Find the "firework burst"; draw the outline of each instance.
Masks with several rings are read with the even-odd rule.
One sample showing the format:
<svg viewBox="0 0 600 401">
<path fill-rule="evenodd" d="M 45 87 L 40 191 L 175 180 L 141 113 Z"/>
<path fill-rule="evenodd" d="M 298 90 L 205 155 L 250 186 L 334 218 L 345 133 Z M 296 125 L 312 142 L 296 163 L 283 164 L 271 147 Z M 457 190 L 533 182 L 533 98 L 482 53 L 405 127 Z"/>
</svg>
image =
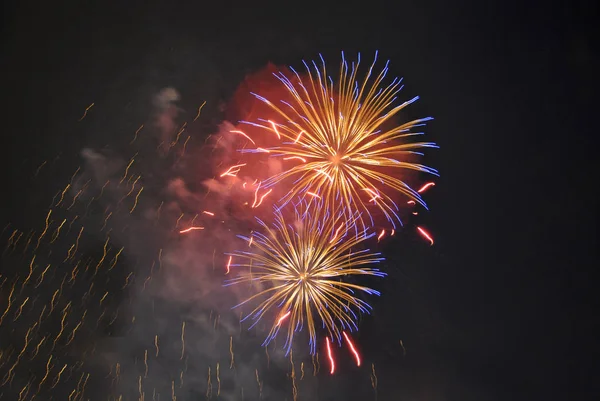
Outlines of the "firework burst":
<svg viewBox="0 0 600 401">
<path fill-rule="evenodd" d="M 396 78 L 387 86 L 383 85 L 388 69 L 388 63 L 377 76 L 373 72 L 378 55 L 360 84 L 358 74 L 360 63 L 360 53 L 357 62 L 348 63 L 342 54 L 339 81 L 336 87 L 333 80 L 327 73 L 323 57 L 320 68 L 313 60 L 312 68 L 304 61 L 308 76 L 305 80 L 292 68 L 293 75 L 290 79 L 281 72 L 274 74 L 284 86 L 291 100 L 276 104 L 264 97 L 253 93 L 255 97 L 266 104 L 279 115 L 277 121 L 260 119 L 256 122 L 241 121 L 271 132 L 281 140 L 280 145 L 272 148 L 245 149 L 241 152 L 269 152 L 272 157 L 282 158 L 283 170 L 263 182 L 263 188 L 268 188 L 289 179 L 290 188 L 280 201 L 282 206 L 296 197 L 303 199 L 314 198 L 341 203 L 348 216 L 354 216 L 357 211 L 373 220 L 369 211 L 373 205 L 381 210 L 394 227 L 400 222 L 399 208 L 394 201 L 394 192 L 398 192 L 426 207 L 425 203 L 417 191 L 410 187 L 399 175 L 400 170 L 410 170 L 437 175 L 436 170 L 411 161 L 413 155 L 422 155 L 420 149 L 437 147 L 434 143 L 410 141 L 414 137 L 423 134 L 413 130 L 429 121 L 430 117 L 410 121 L 398 126 L 391 123 L 393 117 L 410 104 L 416 101 L 418 97 L 394 106 L 397 95 L 402 88 L 402 79 Z"/>
<path fill-rule="evenodd" d="M 254 309 L 243 319 L 251 318 L 256 324 L 268 315 L 273 320 L 264 345 L 274 339 L 282 327 L 287 325 L 285 348 L 287 352 L 291 350 L 294 334 L 306 325 L 308 333 L 311 353 L 316 352 L 317 322 L 321 322 L 328 336 L 341 341 L 343 330 L 357 330 L 357 313 L 370 313 L 370 305 L 356 296 L 356 292 L 379 295 L 377 291 L 347 281 L 352 276 L 385 276 L 380 270 L 365 267 L 383 260 L 378 254 L 370 253 L 369 249 L 355 250 L 361 243 L 375 234 L 357 231 L 358 214 L 349 220 L 345 211 L 334 212 L 323 206 L 322 202 L 313 202 L 311 206 L 305 203 L 295 210 L 295 221 L 286 221 L 278 208 L 275 213 L 275 222 L 271 227 L 259 220 L 264 232 L 253 232 L 250 237 L 239 236 L 251 246 L 251 251 L 239 251 L 229 254 L 235 262 L 231 264 L 231 269 L 241 269 L 239 276 L 229 281 L 227 285 L 244 283 L 257 284 L 261 289 L 237 306 L 252 304 Z"/>
</svg>

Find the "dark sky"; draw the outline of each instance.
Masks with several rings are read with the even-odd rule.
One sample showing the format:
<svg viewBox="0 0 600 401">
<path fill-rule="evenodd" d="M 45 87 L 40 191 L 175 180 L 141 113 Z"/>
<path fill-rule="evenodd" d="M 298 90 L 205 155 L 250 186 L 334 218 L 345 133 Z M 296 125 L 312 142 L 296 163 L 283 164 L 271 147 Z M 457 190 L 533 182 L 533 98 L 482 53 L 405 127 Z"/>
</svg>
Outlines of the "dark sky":
<svg viewBox="0 0 600 401">
<path fill-rule="evenodd" d="M 42 195 L 22 183 L 39 162 L 59 153 L 75 159 L 80 148 L 90 143 L 103 147 L 114 138 L 100 128 L 76 134 L 72 126 L 88 104 L 96 102 L 97 127 L 136 125 L 127 121 L 143 113 L 144 105 L 129 105 L 167 86 L 176 87 L 190 106 L 205 98 L 214 100 L 207 110 L 216 114 L 218 100 L 226 101 L 246 74 L 272 62 L 298 66 L 303 58 L 316 58 L 320 52 L 335 64 L 341 50 L 371 55 L 376 50 L 391 63 L 394 73 L 405 77 L 407 96 L 422 96 L 412 113 L 436 117 L 427 130 L 428 136 L 442 147 L 428 155 L 427 162 L 440 170 L 442 177 L 428 198 L 432 212 L 421 220 L 437 238 L 433 249 L 408 235 L 385 250 L 394 272 L 384 288 L 377 319 L 363 332 L 364 353 L 374 353 L 382 360 L 380 400 L 541 400 L 590 399 L 599 392 L 595 356 L 600 350 L 594 335 L 598 302 L 593 293 L 597 203 L 592 195 L 597 177 L 592 149 L 597 142 L 592 122 L 595 74 L 599 69 L 597 44 L 591 38 L 598 7 L 591 2 L 538 2 L 474 1 L 452 2 L 438 1 L 401 1 L 386 5 L 371 2 L 310 5 L 305 2 L 280 2 L 263 8 L 252 1 L 224 8 L 217 2 L 124 2 L 118 5 L 88 1 L 62 6 L 49 2 L 9 6 L 4 14 L 2 45 L 3 196 L 5 200 L 3 221 L 22 221 L 30 198 Z M 385 382 L 406 382 L 405 397 L 385 393 Z M 408 351 L 405 359 L 395 347 L 401 338 Z"/>
</svg>

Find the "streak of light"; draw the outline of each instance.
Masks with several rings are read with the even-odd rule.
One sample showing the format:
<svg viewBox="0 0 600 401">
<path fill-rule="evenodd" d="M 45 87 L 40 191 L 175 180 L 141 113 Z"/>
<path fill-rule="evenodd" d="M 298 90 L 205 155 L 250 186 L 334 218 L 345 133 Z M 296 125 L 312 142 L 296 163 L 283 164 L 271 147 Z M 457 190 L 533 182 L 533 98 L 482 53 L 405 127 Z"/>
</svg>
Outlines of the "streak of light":
<svg viewBox="0 0 600 401">
<path fill-rule="evenodd" d="M 230 272 L 230 268 L 232 260 L 232 256 L 230 256 L 228 260 L 228 262 L 226 266 L 226 274 L 229 274 Z"/>
<path fill-rule="evenodd" d="M 355 358 L 358 367 L 359 366 L 361 365 L 361 360 L 360 356 L 353 343 L 349 336 L 348 336 L 346 332 L 343 332 L 343 335 L 346 340 L 351 351 Z"/>
<path fill-rule="evenodd" d="M 182 328 L 181 337 L 182 347 L 180 360 L 182 360 L 185 352 L 185 337 L 184 339 L 185 333 L 185 322 L 186 321 L 182 322 Z"/>
<path fill-rule="evenodd" d="M 289 311 L 283 315 L 278 319 L 277 324 L 278 326 L 281 325 L 282 322 L 290 315 L 291 311 Z"/>
<path fill-rule="evenodd" d="M 203 101 L 203 103 L 199 106 L 196 117 L 193 120 L 194 123 L 199 117 L 201 113 L 202 108 L 205 106 L 206 102 L 207 101 Z"/>
<path fill-rule="evenodd" d="M 85 110 L 83 115 L 82 116 L 78 121 L 82 121 L 86 116 L 88 111 L 94 106 L 94 103 L 91 103 Z"/>
<path fill-rule="evenodd" d="M 242 131 L 238 130 L 232 130 L 231 133 L 237 133 L 243 136 L 249 140 L 255 145 L 257 144 L 246 134 Z"/>
<path fill-rule="evenodd" d="M 433 239 L 428 232 L 423 229 L 424 228 L 418 227 L 417 228 L 417 229 L 421 235 L 425 238 L 430 241 L 430 242 L 431 247 L 434 243 L 434 241 Z"/>
<path fill-rule="evenodd" d="M 137 138 L 139 132 L 143 129 L 144 125 L 143 123 L 135 132 L 134 137 L 130 143 L 130 145 L 134 143 Z"/>
<path fill-rule="evenodd" d="M 428 189 L 429 188 L 436 185 L 435 184 L 434 182 L 429 182 L 424 185 L 416 192 L 421 193 L 422 193 Z"/>
<path fill-rule="evenodd" d="M 203 227 L 196 226 L 192 226 L 188 228 L 183 230 L 179 231 L 180 234 L 182 234 L 195 230 L 202 230 L 205 228 Z"/>
<path fill-rule="evenodd" d="M 330 373 L 332 376 L 335 371 L 335 362 L 333 357 L 331 348 L 330 341 L 329 337 L 326 337 L 326 345 L 327 353 L 330 364 Z"/>
<path fill-rule="evenodd" d="M 221 174 L 220 177 L 223 177 L 228 175 L 230 176 L 234 176 L 235 178 L 236 174 L 241 170 L 238 168 L 245 166 L 246 164 L 247 163 L 242 163 L 240 164 L 231 166 L 228 170 Z"/>
<path fill-rule="evenodd" d="M 230 369 L 234 368 L 234 358 L 233 345 L 233 341 L 232 336 L 230 336 L 230 340 L 229 349 L 231 359 L 230 364 Z"/>
</svg>

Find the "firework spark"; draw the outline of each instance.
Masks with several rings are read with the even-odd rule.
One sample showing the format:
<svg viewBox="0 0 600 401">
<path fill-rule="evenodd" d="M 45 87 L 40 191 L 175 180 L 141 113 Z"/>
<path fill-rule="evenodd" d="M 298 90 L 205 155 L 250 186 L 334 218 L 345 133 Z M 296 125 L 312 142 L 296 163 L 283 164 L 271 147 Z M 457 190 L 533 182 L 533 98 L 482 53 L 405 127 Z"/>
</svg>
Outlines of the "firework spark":
<svg viewBox="0 0 600 401">
<path fill-rule="evenodd" d="M 229 254 L 234 260 L 230 268 L 241 270 L 239 276 L 227 282 L 227 285 L 243 283 L 256 283 L 262 288 L 236 307 L 251 303 L 258 303 L 243 320 L 250 318 L 255 321 L 252 327 L 268 315 L 273 321 L 264 346 L 276 337 L 281 327 L 287 324 L 287 335 L 284 347 L 288 353 L 291 349 L 294 333 L 307 326 L 311 353 L 316 352 L 317 322 L 320 321 L 330 337 L 341 341 L 343 330 L 357 330 L 357 313 L 370 313 L 370 306 L 354 294 L 358 291 L 378 295 L 378 291 L 343 280 L 353 276 L 366 275 L 383 277 L 385 274 L 376 269 L 365 267 L 384 259 L 368 250 L 354 250 L 364 241 L 376 233 L 359 232 L 357 227 L 358 215 L 348 220 L 346 211 L 332 212 L 321 203 L 303 204 L 296 209 L 294 222 L 286 221 L 278 208 L 275 213 L 275 222 L 272 227 L 258 220 L 265 232 L 253 232 L 251 237 L 240 236 L 245 242 L 253 241 L 253 252 L 239 251 Z"/>
<path fill-rule="evenodd" d="M 290 188 L 280 201 L 282 206 L 296 197 L 324 198 L 331 202 L 341 202 L 349 217 L 359 212 L 373 220 L 369 211 L 373 205 L 381 210 L 394 228 L 400 220 L 399 208 L 393 200 L 394 192 L 398 192 L 426 207 L 421 195 L 397 175 L 402 170 L 410 170 L 437 175 L 437 170 L 408 160 L 415 155 L 421 155 L 420 149 L 437 147 L 434 143 L 409 141 L 414 137 L 423 134 L 412 129 L 425 125 L 430 117 L 415 120 L 396 126 L 391 123 L 393 117 L 406 107 L 416 101 L 418 97 L 394 106 L 397 95 L 402 88 L 402 79 L 396 78 L 387 86 L 382 85 L 388 70 L 388 63 L 378 75 L 372 74 L 378 54 L 361 84 L 358 76 L 360 53 L 356 63 L 348 63 L 342 54 L 339 81 L 337 87 L 327 73 L 324 60 L 321 55 L 322 66 L 312 61 L 312 68 L 304 61 L 308 76 L 304 83 L 298 73 L 291 68 L 295 75 L 290 79 L 281 72 L 273 74 L 283 83 L 292 101 L 281 100 L 280 106 L 257 94 L 253 93 L 256 98 L 265 103 L 280 116 L 279 121 L 263 120 L 256 122 L 242 121 L 242 123 L 258 127 L 282 139 L 280 146 L 267 149 L 272 157 L 280 157 L 283 161 L 284 170 L 263 181 L 263 188 L 269 188 L 286 180 Z M 246 153 L 259 153 L 258 149 L 242 149 Z"/>
</svg>

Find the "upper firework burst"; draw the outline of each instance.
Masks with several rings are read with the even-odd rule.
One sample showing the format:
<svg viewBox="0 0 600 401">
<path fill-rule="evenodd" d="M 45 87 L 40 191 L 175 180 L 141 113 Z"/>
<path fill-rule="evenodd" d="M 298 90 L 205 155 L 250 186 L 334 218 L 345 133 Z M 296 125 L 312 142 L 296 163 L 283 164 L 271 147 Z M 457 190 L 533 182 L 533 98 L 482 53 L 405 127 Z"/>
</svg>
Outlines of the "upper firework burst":
<svg viewBox="0 0 600 401">
<path fill-rule="evenodd" d="M 270 131 L 282 141 L 279 146 L 269 148 L 247 149 L 241 152 L 267 152 L 282 159 L 284 170 L 263 181 L 263 188 L 268 188 L 289 179 L 290 189 L 281 200 L 282 206 L 293 199 L 311 197 L 342 204 L 350 216 L 359 211 L 373 223 L 370 211 L 374 207 L 379 208 L 394 227 L 396 222 L 400 222 L 399 209 L 394 200 L 396 191 L 426 207 L 419 193 L 410 187 L 400 175 L 402 170 L 412 170 L 438 175 L 435 169 L 410 161 L 410 156 L 421 155 L 420 148 L 438 147 L 432 142 L 411 142 L 411 138 L 423 134 L 412 130 L 430 121 L 430 117 L 410 121 L 400 125 L 393 124 L 392 120 L 395 115 L 418 98 L 417 97 L 395 106 L 396 96 L 402 88 L 402 79 L 396 78 L 388 85 L 384 87 L 383 82 L 388 71 L 388 62 L 378 75 L 372 74 L 378 55 L 362 81 L 357 76 L 360 64 L 360 53 L 357 62 L 348 63 L 343 54 L 337 86 L 327 73 L 323 57 L 320 68 L 313 60 L 312 68 L 304 61 L 308 76 L 304 79 L 290 67 L 294 74 L 290 79 L 281 72 L 274 74 L 284 85 L 292 101 L 281 100 L 276 103 L 258 94 L 252 93 L 255 97 L 266 104 L 281 117 L 276 120 L 260 119 L 256 122 L 241 121 L 248 124 Z"/>
</svg>

